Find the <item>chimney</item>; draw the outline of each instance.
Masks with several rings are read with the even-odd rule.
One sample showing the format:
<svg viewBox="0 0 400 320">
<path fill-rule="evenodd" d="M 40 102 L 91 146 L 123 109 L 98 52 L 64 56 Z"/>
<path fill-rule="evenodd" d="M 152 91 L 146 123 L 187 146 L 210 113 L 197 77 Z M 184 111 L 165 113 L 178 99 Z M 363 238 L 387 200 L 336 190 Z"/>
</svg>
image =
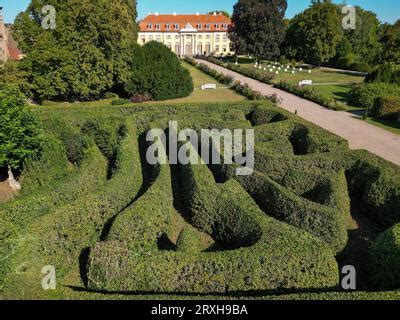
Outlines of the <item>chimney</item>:
<svg viewBox="0 0 400 320">
<path fill-rule="evenodd" d="M 198 12 L 195 14 L 198 16 L 201 14 Z"/>
<path fill-rule="evenodd" d="M 173 12 L 173 16 L 176 16 L 178 14 L 175 12 Z"/>
<path fill-rule="evenodd" d="M 215 10 L 213 14 L 215 16 L 217 16 L 217 12 Z"/>
<path fill-rule="evenodd" d="M 159 13 L 157 12 L 156 11 L 155 16 L 159 16 Z"/>
</svg>

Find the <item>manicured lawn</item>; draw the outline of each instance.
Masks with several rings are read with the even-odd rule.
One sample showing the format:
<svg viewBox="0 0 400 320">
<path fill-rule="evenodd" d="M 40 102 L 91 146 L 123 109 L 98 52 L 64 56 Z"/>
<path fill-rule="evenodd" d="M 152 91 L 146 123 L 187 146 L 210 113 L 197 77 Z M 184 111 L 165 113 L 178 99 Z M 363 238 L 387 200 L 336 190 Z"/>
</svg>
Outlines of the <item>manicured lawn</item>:
<svg viewBox="0 0 400 320">
<path fill-rule="evenodd" d="M 276 83 L 282 80 L 293 83 L 297 83 L 303 80 L 313 80 L 314 83 L 325 83 L 329 84 L 344 83 L 358 83 L 363 81 L 364 77 L 356 75 L 339 72 L 330 71 L 318 69 L 311 69 L 312 74 L 308 74 L 308 71 L 299 71 L 296 69 L 295 75 L 288 72 L 284 72 L 284 68 L 280 70 L 278 75 L 276 75 L 273 81 Z M 269 72 L 268 63 L 262 64 L 262 68 L 266 67 L 268 71 L 260 70 L 257 72 Z M 254 69 L 254 64 L 242 64 L 243 67 Z M 276 68 L 274 72 L 278 71 Z"/>
<path fill-rule="evenodd" d="M 194 91 L 188 97 L 163 101 L 153 101 L 145 103 L 147 104 L 164 104 L 166 103 L 171 104 L 190 103 L 213 102 L 238 102 L 246 100 L 246 98 L 238 94 L 234 91 L 226 87 L 227 86 L 220 83 L 213 78 L 200 71 L 196 68 L 182 61 L 184 67 L 189 70 L 194 82 Z M 66 102 L 47 102 L 43 105 L 50 106 L 56 106 L 61 107 L 65 106 L 84 107 L 94 107 L 111 106 L 113 99 L 106 99 L 102 100 L 87 102 L 70 103 Z M 201 86 L 208 83 L 217 84 L 217 90 L 201 90 Z M 126 105 L 127 106 L 135 104 L 131 103 Z"/>
<path fill-rule="evenodd" d="M 400 136 L 400 123 L 399 121 L 389 120 L 380 120 L 369 118 L 368 119 L 364 121 L 366 121 L 369 123 L 382 128 L 396 134 L 399 134 Z"/>
<path fill-rule="evenodd" d="M 350 98 L 349 93 L 352 87 L 352 84 L 336 84 L 334 85 L 328 84 L 326 85 L 316 85 L 312 87 L 319 92 L 319 93 L 328 98 L 333 98 L 339 101 L 346 103 L 348 103 Z"/>
</svg>

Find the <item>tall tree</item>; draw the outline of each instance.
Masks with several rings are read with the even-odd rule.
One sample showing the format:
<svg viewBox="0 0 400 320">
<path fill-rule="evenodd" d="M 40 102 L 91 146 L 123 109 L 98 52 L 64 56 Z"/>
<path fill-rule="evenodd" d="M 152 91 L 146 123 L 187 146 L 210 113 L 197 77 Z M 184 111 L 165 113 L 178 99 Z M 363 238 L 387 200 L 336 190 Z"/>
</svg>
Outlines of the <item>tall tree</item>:
<svg viewBox="0 0 400 320">
<path fill-rule="evenodd" d="M 32 91 L 38 99 L 45 99 L 70 98 L 85 100 L 98 97 L 107 90 L 122 90 L 130 74 L 128 60 L 131 49 L 137 38 L 138 27 L 136 23 L 136 0 L 32 0 L 26 11 L 20 14 L 15 21 L 15 36 L 27 57 L 22 65 L 30 75 L 29 81 L 32 85 Z M 44 5 L 52 5 L 56 10 L 56 30 L 46 30 L 41 27 L 41 22 L 43 18 L 42 9 Z"/>
<path fill-rule="evenodd" d="M 378 63 L 391 62 L 395 64 L 400 64 L 400 20 L 392 25 L 390 24 L 384 24 L 381 29 L 379 37 L 379 40 L 382 45 L 383 49 L 378 59 Z"/>
<path fill-rule="evenodd" d="M 280 46 L 284 38 L 285 31 L 284 18 L 287 7 L 287 0 L 239 0 L 235 6 L 232 18 L 233 24 L 229 33 L 233 48 L 238 54 L 245 54 L 247 53 L 254 54 L 258 57 L 263 57 L 269 59 L 277 58 L 280 54 Z"/>
<path fill-rule="evenodd" d="M 336 55 L 337 47 L 343 36 L 342 24 L 341 23 L 342 20 L 335 4 L 332 4 L 330 0 L 325 0 L 321 1 L 313 0 L 311 7 L 307 9 L 303 12 L 295 16 L 290 22 L 286 35 L 284 48 L 285 54 L 290 58 L 301 60 L 318 65 L 327 62 Z"/>
<path fill-rule="evenodd" d="M 42 142 L 41 135 L 41 130 L 34 114 L 27 107 L 25 97 L 16 86 L 3 84 L 0 87 L 0 169 L 9 166 L 14 170 L 18 171 L 22 169 L 23 164 L 27 157 L 35 156 L 39 151 Z"/>
</svg>

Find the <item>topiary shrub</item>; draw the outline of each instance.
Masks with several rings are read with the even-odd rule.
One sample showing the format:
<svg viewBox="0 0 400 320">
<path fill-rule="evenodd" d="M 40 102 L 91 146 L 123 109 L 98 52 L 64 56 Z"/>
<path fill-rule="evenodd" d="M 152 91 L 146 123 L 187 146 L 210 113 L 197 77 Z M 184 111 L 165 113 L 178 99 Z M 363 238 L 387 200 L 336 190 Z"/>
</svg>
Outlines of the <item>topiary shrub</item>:
<svg viewBox="0 0 400 320">
<path fill-rule="evenodd" d="M 231 180 L 222 185 L 217 184 L 207 166 L 202 163 L 198 165 L 189 164 L 180 167 L 179 175 L 185 202 L 189 215 L 187 219 L 198 229 L 211 235 L 221 247 L 213 252 L 198 252 L 197 245 L 194 252 L 157 250 L 153 245 L 153 250 L 144 252 L 129 249 L 130 246 L 118 241 L 108 241 L 97 244 L 91 251 L 88 267 L 88 287 L 93 290 L 104 290 L 110 292 L 174 292 L 207 293 L 228 293 L 257 290 L 307 288 L 327 288 L 336 286 L 338 282 L 337 265 L 332 251 L 321 241 L 307 233 L 279 222 L 263 214 L 235 180 Z M 181 241 L 190 238 L 191 246 L 196 242 L 193 236 L 183 234 Z M 178 248 L 186 247 L 178 241 Z M 156 235 L 158 226 L 152 232 Z M 147 225 L 144 219 L 140 224 Z M 144 241 L 138 237 L 139 242 Z"/>
<path fill-rule="evenodd" d="M 394 223 L 400 223 L 400 174 L 397 166 L 393 165 L 386 161 L 376 156 L 364 151 L 355 151 L 350 158 L 354 158 L 348 165 L 346 174 L 350 192 L 362 200 L 360 204 L 364 212 L 372 219 L 380 225 L 387 228 L 391 227 Z"/>
<path fill-rule="evenodd" d="M 111 92 L 106 92 L 103 97 L 105 98 L 103 99 L 114 99 L 119 98 L 118 94 Z"/>
<path fill-rule="evenodd" d="M 130 100 L 128 99 L 117 98 L 119 99 L 114 99 L 111 104 L 114 105 L 124 105 L 130 103 Z"/>
<path fill-rule="evenodd" d="M 398 116 L 400 112 L 400 98 L 399 96 L 393 97 L 395 96 L 391 97 L 380 97 L 376 99 L 372 110 L 371 111 L 371 115 L 376 118 L 380 119 L 389 120 L 397 120 Z"/>
<path fill-rule="evenodd" d="M 378 236 L 378 238 L 372 243 L 369 254 L 369 276 L 371 284 L 374 288 L 379 289 L 400 288 L 400 224 L 399 223 Z"/>
<path fill-rule="evenodd" d="M 396 85 L 387 83 L 365 83 L 359 84 L 353 86 L 352 90 L 350 92 L 350 98 L 352 103 L 357 106 L 365 108 L 370 110 L 372 109 L 377 98 L 381 97 L 392 96 L 400 96 L 400 87 Z"/>
<path fill-rule="evenodd" d="M 147 94 L 157 101 L 185 97 L 190 95 L 194 88 L 192 79 L 188 70 L 184 68 L 176 55 L 168 48 L 164 45 L 158 42 L 153 41 L 147 43 L 143 46 L 136 46 L 133 54 L 134 58 L 132 64 L 132 74 L 128 82 L 125 86 L 125 90 L 129 95 L 140 94 Z"/>
</svg>

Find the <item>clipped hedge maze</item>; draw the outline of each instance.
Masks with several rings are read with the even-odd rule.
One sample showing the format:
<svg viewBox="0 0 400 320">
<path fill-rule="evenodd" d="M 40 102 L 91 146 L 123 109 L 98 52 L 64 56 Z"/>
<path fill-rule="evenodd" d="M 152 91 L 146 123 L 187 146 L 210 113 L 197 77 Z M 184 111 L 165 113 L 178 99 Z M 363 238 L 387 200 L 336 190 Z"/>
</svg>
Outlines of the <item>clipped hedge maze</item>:
<svg viewBox="0 0 400 320">
<path fill-rule="evenodd" d="M 42 267 L 50 264 L 55 266 L 61 283 L 76 286 L 89 293 L 211 294 L 247 295 L 291 292 L 340 291 L 340 267 L 346 263 L 341 256 L 354 242 L 354 222 L 360 214 L 380 233 L 375 237 L 365 240 L 366 251 L 354 253 L 360 257 L 355 267 L 364 270 L 360 279 L 368 290 L 400 289 L 400 168 L 364 151 L 349 151 L 347 142 L 269 103 L 246 103 L 228 105 L 149 106 L 122 108 L 44 110 L 40 113 L 45 121 L 49 142 L 40 159 L 30 162 L 22 176 L 26 191 L 17 199 L 0 207 L 0 253 L 3 258 L 0 264 L 1 296 L 10 297 L 18 289 L 29 287 L 24 293 L 29 298 L 44 297 L 36 278 Z M 249 176 L 235 176 L 237 165 L 213 165 L 199 164 L 150 166 L 145 160 L 147 131 L 153 128 L 167 129 L 170 120 L 178 121 L 179 129 L 220 129 L 253 128 L 255 132 L 255 172 Z M 168 149 L 159 144 L 162 156 L 169 159 Z M 191 154 L 200 157 L 187 141 Z M 61 297 L 69 295 L 60 289 Z"/>
</svg>

